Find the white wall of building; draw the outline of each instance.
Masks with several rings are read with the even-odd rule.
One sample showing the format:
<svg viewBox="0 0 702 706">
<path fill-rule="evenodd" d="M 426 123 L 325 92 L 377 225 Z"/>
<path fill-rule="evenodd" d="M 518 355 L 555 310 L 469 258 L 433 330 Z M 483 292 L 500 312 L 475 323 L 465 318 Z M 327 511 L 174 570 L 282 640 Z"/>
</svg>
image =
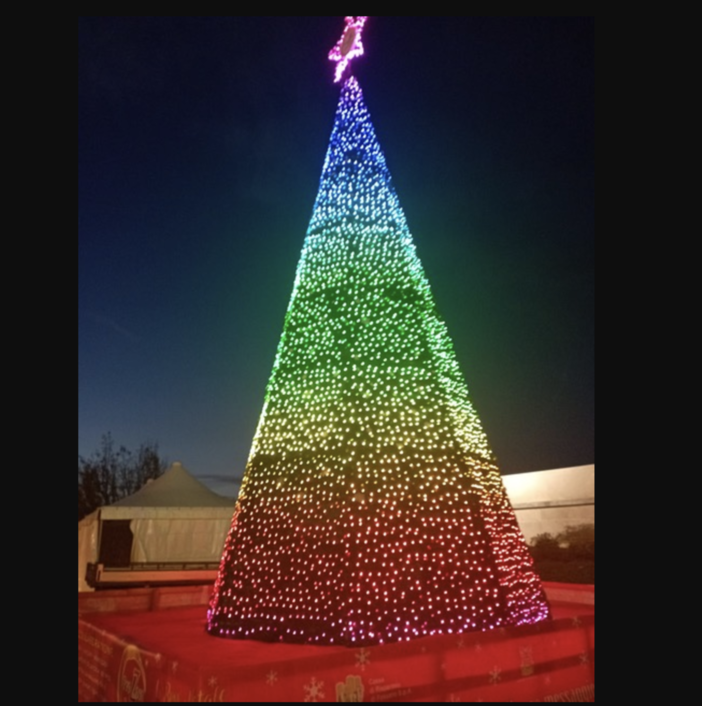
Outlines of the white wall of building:
<svg viewBox="0 0 702 706">
<path fill-rule="evenodd" d="M 502 476 L 509 498 L 527 542 L 537 535 L 544 533 L 555 535 L 562 531 L 568 526 L 595 522 L 594 503 L 594 464 L 590 465 Z"/>
</svg>

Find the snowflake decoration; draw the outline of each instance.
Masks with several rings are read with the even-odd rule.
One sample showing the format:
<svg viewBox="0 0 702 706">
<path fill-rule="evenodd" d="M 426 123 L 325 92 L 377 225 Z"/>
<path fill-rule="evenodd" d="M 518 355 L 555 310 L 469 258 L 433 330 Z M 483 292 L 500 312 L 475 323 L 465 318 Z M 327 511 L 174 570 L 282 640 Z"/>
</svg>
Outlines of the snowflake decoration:
<svg viewBox="0 0 702 706">
<path fill-rule="evenodd" d="M 461 636 L 458 641 L 457 643 L 457 647 L 459 648 L 463 648 L 465 645 L 465 641 L 463 637 Z"/>
<path fill-rule="evenodd" d="M 572 619 L 572 625 L 575 627 L 579 627 L 583 624 L 579 616 L 574 616 Z"/>
<path fill-rule="evenodd" d="M 350 60 L 362 55 L 364 51 L 361 39 L 361 35 L 363 28 L 368 16 L 346 16 L 345 21 L 346 25 L 341 37 L 337 43 L 332 49 L 329 54 L 329 59 L 333 61 L 337 62 L 334 81 L 339 82 Z"/>
<path fill-rule="evenodd" d="M 583 665 L 588 665 L 589 663 L 589 656 L 587 652 L 584 652 L 579 655 L 580 664 Z"/>
<path fill-rule="evenodd" d="M 323 682 L 318 682 L 314 676 L 308 685 L 304 685 L 305 695 L 304 702 L 316 702 L 319 700 L 324 698 L 324 693 L 322 690 L 323 686 Z"/>
<path fill-rule="evenodd" d="M 489 680 L 491 684 L 497 684 L 501 679 L 501 670 L 496 666 L 494 666 L 490 673 L 490 677 Z"/>
<path fill-rule="evenodd" d="M 266 681 L 267 685 L 272 686 L 276 683 L 278 679 L 278 675 L 276 671 L 271 670 L 266 676 Z"/>
<path fill-rule="evenodd" d="M 365 649 L 360 649 L 356 654 L 356 666 L 364 671 L 366 666 L 370 663 L 370 652 Z"/>
<path fill-rule="evenodd" d="M 217 679 L 215 676 L 211 676 L 208 681 L 208 685 L 211 687 L 215 687 L 217 684 Z"/>
</svg>

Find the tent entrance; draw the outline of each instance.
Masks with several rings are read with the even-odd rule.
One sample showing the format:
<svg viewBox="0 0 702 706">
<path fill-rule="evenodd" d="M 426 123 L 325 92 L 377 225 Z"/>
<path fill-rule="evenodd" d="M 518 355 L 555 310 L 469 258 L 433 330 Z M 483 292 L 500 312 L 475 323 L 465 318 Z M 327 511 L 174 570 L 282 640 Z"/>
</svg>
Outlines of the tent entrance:
<svg viewBox="0 0 702 706">
<path fill-rule="evenodd" d="M 102 522 L 98 563 L 110 568 L 122 568 L 129 567 L 131 560 L 132 545 L 134 536 L 130 527 L 131 521 L 127 520 L 106 520 Z"/>
</svg>

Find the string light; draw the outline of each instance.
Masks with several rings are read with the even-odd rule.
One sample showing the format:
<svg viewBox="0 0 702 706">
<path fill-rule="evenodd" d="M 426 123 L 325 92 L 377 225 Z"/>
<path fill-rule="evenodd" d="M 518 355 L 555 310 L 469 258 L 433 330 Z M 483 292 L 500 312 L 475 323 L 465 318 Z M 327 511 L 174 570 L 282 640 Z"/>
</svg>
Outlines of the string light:
<svg viewBox="0 0 702 706">
<path fill-rule="evenodd" d="M 364 50 L 361 38 L 363 28 L 369 16 L 347 16 L 345 19 L 345 28 L 340 39 L 330 52 L 328 58 L 336 63 L 335 76 L 334 81 L 338 83 L 341 79 L 347 66 L 351 60 L 364 54 Z"/>
<path fill-rule="evenodd" d="M 537 622 L 549 618 L 549 608 L 480 421 L 472 405 L 445 324 L 439 316 L 356 78 L 344 81 L 317 196 L 298 267 L 282 333 L 208 613 L 207 631 L 224 637 L 324 644 L 364 645 Z"/>
</svg>

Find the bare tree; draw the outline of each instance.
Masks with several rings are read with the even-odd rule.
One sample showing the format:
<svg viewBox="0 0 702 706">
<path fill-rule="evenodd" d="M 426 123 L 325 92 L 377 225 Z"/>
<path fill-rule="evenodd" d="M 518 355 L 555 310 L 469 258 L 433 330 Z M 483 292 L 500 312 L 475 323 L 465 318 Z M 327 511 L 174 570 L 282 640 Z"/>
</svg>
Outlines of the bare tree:
<svg viewBox="0 0 702 706">
<path fill-rule="evenodd" d="M 142 444 L 136 452 L 131 452 L 123 446 L 116 448 L 111 433 L 102 436 L 100 448 L 88 458 L 78 457 L 78 492 L 79 520 L 99 507 L 110 504 L 137 491 L 151 479 L 159 477 L 166 470 L 167 462 L 160 457 L 157 444 L 149 443 Z"/>
</svg>

